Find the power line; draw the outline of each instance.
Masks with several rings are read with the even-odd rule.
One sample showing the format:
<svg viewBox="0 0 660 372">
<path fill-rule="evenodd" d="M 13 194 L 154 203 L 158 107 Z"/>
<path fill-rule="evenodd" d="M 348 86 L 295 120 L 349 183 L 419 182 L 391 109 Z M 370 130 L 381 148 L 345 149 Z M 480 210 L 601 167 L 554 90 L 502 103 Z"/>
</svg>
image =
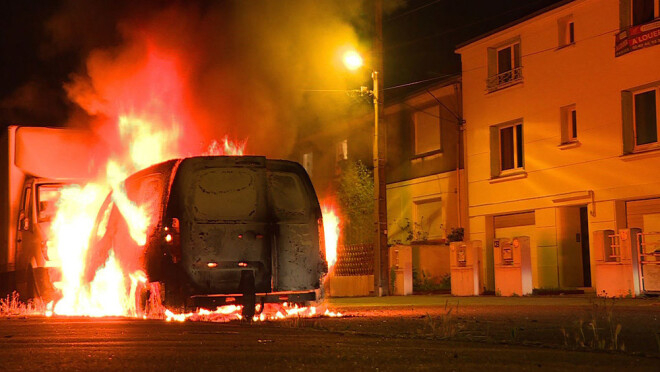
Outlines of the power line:
<svg viewBox="0 0 660 372">
<path fill-rule="evenodd" d="M 458 75 L 459 74 L 444 74 L 436 77 L 415 81 L 381 89 L 381 91 L 386 91 L 416 85 L 439 80 Z M 608 31 L 581 39 L 575 41 L 575 44 L 581 43 L 588 40 L 614 33 L 620 31 L 617 29 L 613 29 Z M 343 93 L 352 92 L 356 90 L 330 89 L 308 89 L 302 91 L 309 92 L 338 92 Z M 527 54 L 521 55 L 520 59 L 527 57 L 536 55 L 542 53 L 557 50 L 556 45 L 551 47 L 532 52 Z M 487 67 L 487 65 L 480 65 L 467 70 L 463 70 L 461 74 L 467 72 L 473 71 Z"/>
<path fill-rule="evenodd" d="M 394 89 L 406 87 L 414 85 L 421 84 L 426 82 L 438 80 L 454 76 L 458 76 L 457 75 L 456 73 L 452 74 L 447 74 L 427 79 L 402 84 L 381 89 L 381 91 L 391 90 Z"/>
<path fill-rule="evenodd" d="M 406 16 L 422 9 L 440 2 L 444 0 L 434 0 L 430 2 L 413 9 L 404 12 L 393 16 L 387 19 L 386 22 L 390 22 L 395 20 Z"/>
<path fill-rule="evenodd" d="M 413 39 L 408 39 L 405 41 L 398 44 L 391 44 L 384 49 L 389 50 L 394 49 L 402 47 L 422 41 L 435 38 L 440 37 L 453 32 L 464 28 L 473 26 L 493 19 L 519 10 L 527 8 L 531 5 L 539 3 L 545 0 L 535 0 L 528 3 L 522 6 L 510 9 L 506 11 L 492 15 L 492 16 L 485 18 L 453 28 L 446 29 L 441 32 L 428 35 L 419 38 Z"/>
</svg>

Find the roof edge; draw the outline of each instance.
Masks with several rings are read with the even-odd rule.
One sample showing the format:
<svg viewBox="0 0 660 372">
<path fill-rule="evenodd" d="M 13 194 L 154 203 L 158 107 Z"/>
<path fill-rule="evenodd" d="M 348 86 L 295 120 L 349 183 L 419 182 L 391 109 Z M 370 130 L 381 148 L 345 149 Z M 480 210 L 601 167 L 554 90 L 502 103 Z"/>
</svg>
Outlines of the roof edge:
<svg viewBox="0 0 660 372">
<path fill-rule="evenodd" d="M 460 54 L 459 50 L 467 46 L 512 27 L 537 17 L 543 14 L 556 9 L 564 6 L 568 4 L 577 1 L 575 0 L 563 0 L 522 17 L 506 24 L 491 30 L 485 33 L 459 44 L 455 48 L 455 52 Z"/>
</svg>

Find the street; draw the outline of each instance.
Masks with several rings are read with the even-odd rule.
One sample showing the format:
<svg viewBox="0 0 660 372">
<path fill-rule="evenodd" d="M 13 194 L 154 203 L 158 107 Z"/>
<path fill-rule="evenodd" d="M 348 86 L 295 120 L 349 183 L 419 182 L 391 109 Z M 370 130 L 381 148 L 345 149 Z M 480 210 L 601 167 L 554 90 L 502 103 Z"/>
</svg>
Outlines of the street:
<svg viewBox="0 0 660 372">
<path fill-rule="evenodd" d="M 0 360 L 2 370 L 219 370 L 461 370 L 507 369 L 522 370 L 620 370 L 624 368 L 655 371 L 660 363 L 655 335 L 659 330 L 660 307 L 657 300 L 620 300 L 609 313 L 622 327 L 619 342 L 625 342 L 625 351 L 598 350 L 597 346 L 577 347 L 571 343 L 564 344 L 561 328 L 570 333 L 573 326 L 571 320 L 592 314 L 593 299 L 577 298 L 474 298 L 458 299 L 445 296 L 413 296 L 409 298 L 369 299 L 333 299 L 329 305 L 346 313 L 344 318 L 289 319 L 280 321 L 249 324 L 237 322 L 226 323 L 174 322 L 117 318 L 17 317 L 0 319 Z M 591 337 L 587 334 L 585 340 L 588 345 Z M 434 305 L 446 302 L 447 307 Z M 465 303 L 456 306 L 457 299 Z"/>
</svg>

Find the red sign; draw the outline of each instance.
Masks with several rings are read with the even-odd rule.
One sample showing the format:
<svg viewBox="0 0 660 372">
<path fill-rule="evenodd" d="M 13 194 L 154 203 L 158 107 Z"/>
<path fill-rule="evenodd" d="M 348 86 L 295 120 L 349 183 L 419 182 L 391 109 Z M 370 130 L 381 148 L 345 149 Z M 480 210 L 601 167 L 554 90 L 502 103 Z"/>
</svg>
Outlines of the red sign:
<svg viewBox="0 0 660 372">
<path fill-rule="evenodd" d="M 660 43 L 660 21 L 631 27 L 628 29 L 623 31 L 616 35 L 615 54 L 616 57 L 626 54 L 633 51 L 655 45 Z"/>
</svg>

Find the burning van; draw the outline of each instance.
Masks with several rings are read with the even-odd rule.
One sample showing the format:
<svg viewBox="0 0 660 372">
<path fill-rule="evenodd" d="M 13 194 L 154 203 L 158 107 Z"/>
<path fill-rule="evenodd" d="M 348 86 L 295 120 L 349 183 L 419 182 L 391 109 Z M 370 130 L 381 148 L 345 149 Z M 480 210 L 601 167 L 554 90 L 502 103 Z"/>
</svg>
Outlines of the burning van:
<svg viewBox="0 0 660 372">
<path fill-rule="evenodd" d="M 250 317 L 254 314 L 256 303 L 275 302 L 301 303 L 320 299 L 322 276 L 327 273 L 327 265 L 322 247 L 323 231 L 321 212 L 314 189 L 304 169 L 298 163 L 255 156 L 208 156 L 172 160 L 149 167 L 129 177 L 124 184 L 129 201 L 146 212 L 146 238 L 136 238 L 121 210 L 123 201 L 116 195 L 109 195 L 100 210 L 92 234 L 88 255 L 86 279 L 90 282 L 111 253 L 126 268 L 144 269 L 150 282 L 158 283 L 165 305 L 176 307 L 210 307 L 235 302 L 243 305 L 243 315 Z"/>
</svg>

